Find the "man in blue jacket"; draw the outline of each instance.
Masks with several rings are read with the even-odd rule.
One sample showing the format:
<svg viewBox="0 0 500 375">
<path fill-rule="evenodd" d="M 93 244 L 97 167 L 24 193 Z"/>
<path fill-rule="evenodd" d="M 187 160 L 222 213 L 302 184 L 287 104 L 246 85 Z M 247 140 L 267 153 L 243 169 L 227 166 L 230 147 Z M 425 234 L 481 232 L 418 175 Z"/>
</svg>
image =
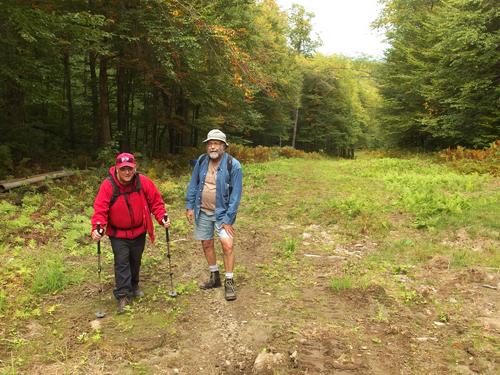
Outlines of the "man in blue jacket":
<svg viewBox="0 0 500 375">
<path fill-rule="evenodd" d="M 216 258 L 214 243 L 214 231 L 218 235 L 223 252 L 223 258 L 225 270 L 225 299 L 231 301 L 236 299 L 236 292 L 233 277 L 234 260 L 233 243 L 233 238 L 235 234 L 234 224 L 242 192 L 242 170 L 239 161 L 224 151 L 228 145 L 225 134 L 216 128 L 208 133 L 205 143 L 207 152 L 199 157 L 195 165 L 188 188 L 186 196 L 186 216 L 190 224 L 195 223 L 194 238 L 201 241 L 203 250 L 209 266 L 210 276 L 208 281 L 199 286 L 202 290 L 221 287 L 221 280 Z"/>
</svg>

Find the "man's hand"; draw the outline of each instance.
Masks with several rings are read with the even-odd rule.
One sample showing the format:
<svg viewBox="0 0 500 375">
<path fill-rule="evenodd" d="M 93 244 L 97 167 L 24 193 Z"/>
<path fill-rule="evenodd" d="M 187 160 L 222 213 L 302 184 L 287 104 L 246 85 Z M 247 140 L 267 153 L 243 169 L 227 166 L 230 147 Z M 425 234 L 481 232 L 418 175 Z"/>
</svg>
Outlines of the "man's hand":
<svg viewBox="0 0 500 375">
<path fill-rule="evenodd" d="M 170 219 L 167 214 L 162 220 L 162 223 L 165 228 L 169 228 L 171 224 L 171 223 Z"/>
<path fill-rule="evenodd" d="M 92 239 L 95 241 L 99 241 L 102 237 L 104 233 L 104 229 L 101 228 L 100 230 L 96 229 L 93 230 L 91 234 Z"/>
<path fill-rule="evenodd" d="M 233 226 L 229 224 L 222 224 L 222 228 L 232 237 L 234 237 L 234 233 L 235 231 Z"/>
<path fill-rule="evenodd" d="M 189 223 L 192 224 L 193 224 L 194 220 L 194 210 L 192 209 L 187 209 L 186 212 L 186 217 Z"/>
</svg>

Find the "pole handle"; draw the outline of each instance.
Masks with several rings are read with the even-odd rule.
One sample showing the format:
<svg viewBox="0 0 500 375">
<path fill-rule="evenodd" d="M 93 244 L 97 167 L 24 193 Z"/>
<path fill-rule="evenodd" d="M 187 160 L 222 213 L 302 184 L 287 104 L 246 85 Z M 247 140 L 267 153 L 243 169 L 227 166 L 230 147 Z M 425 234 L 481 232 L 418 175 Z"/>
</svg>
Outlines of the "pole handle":
<svg viewBox="0 0 500 375">
<path fill-rule="evenodd" d="M 102 235 L 104 231 L 100 224 L 97 224 L 96 228 L 98 233 L 101 235 Z M 100 239 L 97 244 L 97 252 L 99 256 L 101 254 L 100 243 Z"/>
<path fill-rule="evenodd" d="M 166 240 L 168 244 L 170 242 L 169 235 L 169 228 L 165 228 L 166 230 Z M 168 220 L 168 214 L 165 214 L 163 218 L 163 221 L 166 223 Z"/>
</svg>

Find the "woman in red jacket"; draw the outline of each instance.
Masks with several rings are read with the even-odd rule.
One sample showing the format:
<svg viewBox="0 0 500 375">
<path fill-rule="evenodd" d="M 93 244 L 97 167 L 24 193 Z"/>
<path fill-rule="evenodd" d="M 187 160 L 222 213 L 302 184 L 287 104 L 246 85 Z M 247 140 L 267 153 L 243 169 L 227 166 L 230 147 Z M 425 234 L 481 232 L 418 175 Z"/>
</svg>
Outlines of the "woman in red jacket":
<svg viewBox="0 0 500 375">
<path fill-rule="evenodd" d="M 109 175 L 102 183 L 94 203 L 94 213 L 91 220 L 92 226 L 92 239 L 96 241 L 100 240 L 105 231 L 110 239 L 114 255 L 115 288 L 113 292 L 118 302 L 118 313 L 123 313 L 132 297 L 141 297 L 145 294 L 139 289 L 139 276 L 142 256 L 145 245 L 146 232 L 148 233 L 152 242 L 154 242 L 154 230 L 151 215 L 152 213 L 158 222 L 167 229 L 170 225 L 170 221 L 166 213 L 165 205 L 160 193 L 152 181 L 144 175 L 137 173 L 134 155 L 129 153 L 122 153 L 117 156 L 115 165 L 109 169 Z M 101 232 L 97 229 L 101 228 Z"/>
</svg>

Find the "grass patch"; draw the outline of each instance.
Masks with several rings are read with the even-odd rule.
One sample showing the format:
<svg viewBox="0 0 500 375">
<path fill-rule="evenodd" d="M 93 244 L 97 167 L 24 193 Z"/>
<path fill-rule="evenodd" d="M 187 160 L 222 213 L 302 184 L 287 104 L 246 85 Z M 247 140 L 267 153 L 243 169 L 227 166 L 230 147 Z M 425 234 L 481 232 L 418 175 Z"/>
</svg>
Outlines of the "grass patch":
<svg viewBox="0 0 500 375">
<path fill-rule="evenodd" d="M 199 288 L 195 280 L 191 280 L 190 282 L 186 283 L 177 283 L 174 288 L 177 293 L 181 295 L 189 295 L 194 293 L 198 291 L 200 289 Z"/>
<path fill-rule="evenodd" d="M 383 323 L 388 323 L 389 321 L 389 314 L 386 307 L 382 304 L 381 303 L 377 303 L 376 313 L 374 319 L 376 322 Z"/>
<path fill-rule="evenodd" d="M 473 260 L 472 254 L 471 254 L 465 250 L 458 250 L 452 254 L 450 265 L 452 267 L 458 268 L 462 268 L 470 266 L 472 264 Z"/>
<path fill-rule="evenodd" d="M 332 209 L 340 211 L 341 214 L 347 217 L 352 219 L 357 217 L 364 211 L 365 207 L 364 202 L 356 197 L 352 197 L 341 200 L 330 200 L 330 206 Z"/>
<path fill-rule="evenodd" d="M 353 279 L 352 277 L 348 275 L 338 277 L 334 277 L 330 279 L 330 287 L 337 293 L 341 292 L 342 291 L 349 290 L 353 289 L 354 285 Z"/>
<path fill-rule="evenodd" d="M 292 238 L 286 238 L 286 239 L 277 245 L 281 249 L 281 253 L 284 257 L 289 259 L 294 257 L 298 247 L 298 242 L 296 239 Z"/>
<path fill-rule="evenodd" d="M 57 292 L 65 288 L 70 283 L 65 273 L 66 270 L 61 257 L 57 256 L 54 256 L 43 259 L 41 263 L 34 274 L 32 286 L 31 290 L 36 294 L 49 294 Z"/>
<path fill-rule="evenodd" d="M 417 292 L 417 291 L 404 288 L 403 288 L 400 293 L 401 297 L 403 301 L 406 305 L 410 305 L 418 303 L 421 301 L 421 297 Z"/>
<path fill-rule="evenodd" d="M 6 293 L 2 290 L 0 290 L 0 317 L 6 309 L 7 307 L 7 302 Z"/>
<path fill-rule="evenodd" d="M 278 284 L 289 285 L 295 285 L 297 281 L 297 278 L 293 271 L 294 265 L 289 260 L 275 257 L 272 262 L 264 264 L 258 264 L 256 265 L 262 272 L 264 276 L 268 281 L 272 281 L 272 285 L 278 286 Z M 263 284 L 260 286 L 264 287 L 267 286 Z"/>
<path fill-rule="evenodd" d="M 331 299 L 332 293 L 354 290 L 370 304 L 367 321 L 383 324 L 394 323 L 405 311 L 429 308 L 432 319 L 444 322 L 471 315 L 431 291 L 440 285 L 442 275 L 464 267 L 483 266 L 498 268 L 500 257 L 498 250 L 498 233 L 500 226 L 498 181 L 492 177 L 475 174 L 465 175 L 423 157 L 393 158 L 364 158 L 361 153 L 356 160 L 297 159 L 273 160 L 262 164 L 244 163 L 244 193 L 236 224 L 239 234 L 235 252 L 255 251 L 255 263 L 237 262 L 235 270 L 236 281 L 257 294 L 272 295 L 270 308 L 288 306 L 297 320 L 304 318 L 304 311 L 313 316 L 319 312 L 304 303 L 301 293 L 318 292 L 314 297 L 321 301 Z M 82 280 L 83 271 L 90 286 L 96 282 L 96 244 L 89 240 L 89 218 L 92 213 L 92 202 L 101 180 L 108 171 L 76 178 L 69 184 L 55 184 L 44 194 L 28 193 L 24 199 L 0 200 L 0 212 L 5 218 L 0 225 L 0 234 L 4 240 L 0 247 L 6 261 L 0 271 L 0 279 L 5 280 L 0 296 L 0 313 L 5 324 L 15 325 L 16 319 L 56 320 L 60 327 L 52 332 L 51 347 L 41 354 L 57 359 L 55 348 L 65 344 L 67 309 L 52 310 L 46 306 L 54 303 L 51 296 Z M 84 350 L 144 333 L 147 327 L 153 330 L 168 328 L 175 335 L 177 315 L 190 311 L 190 302 L 199 297 L 190 259 L 194 248 L 198 257 L 199 244 L 189 241 L 193 230 L 184 217 L 183 196 L 189 176 L 184 175 L 175 180 L 152 164 L 145 172 L 155 178 L 166 199 L 173 223 L 170 233 L 174 270 L 174 286 L 181 298 L 169 298 L 170 285 L 167 272 L 165 233 L 157 226 L 157 244 L 147 245 L 143 265 L 147 296 L 132 307 L 127 314 L 116 318 L 118 324 L 92 336 L 81 336 Z M 37 364 L 27 345 L 18 337 L 9 334 L 9 347 L 18 349 L 27 362 L 17 370 L 29 372 Z M 102 243 L 103 281 L 110 291 L 113 283 L 112 265 L 113 257 L 108 240 Z M 493 345 L 480 326 L 477 346 L 490 350 Z M 302 258 L 302 249 L 325 258 Z M 125 364 L 130 370 L 139 373 L 149 369 Z M 327 283 L 329 293 L 323 294 L 322 281 Z M 462 300 L 462 290 L 456 289 L 454 296 Z M 311 238 L 303 238 L 303 232 L 311 232 Z"/>
</svg>

